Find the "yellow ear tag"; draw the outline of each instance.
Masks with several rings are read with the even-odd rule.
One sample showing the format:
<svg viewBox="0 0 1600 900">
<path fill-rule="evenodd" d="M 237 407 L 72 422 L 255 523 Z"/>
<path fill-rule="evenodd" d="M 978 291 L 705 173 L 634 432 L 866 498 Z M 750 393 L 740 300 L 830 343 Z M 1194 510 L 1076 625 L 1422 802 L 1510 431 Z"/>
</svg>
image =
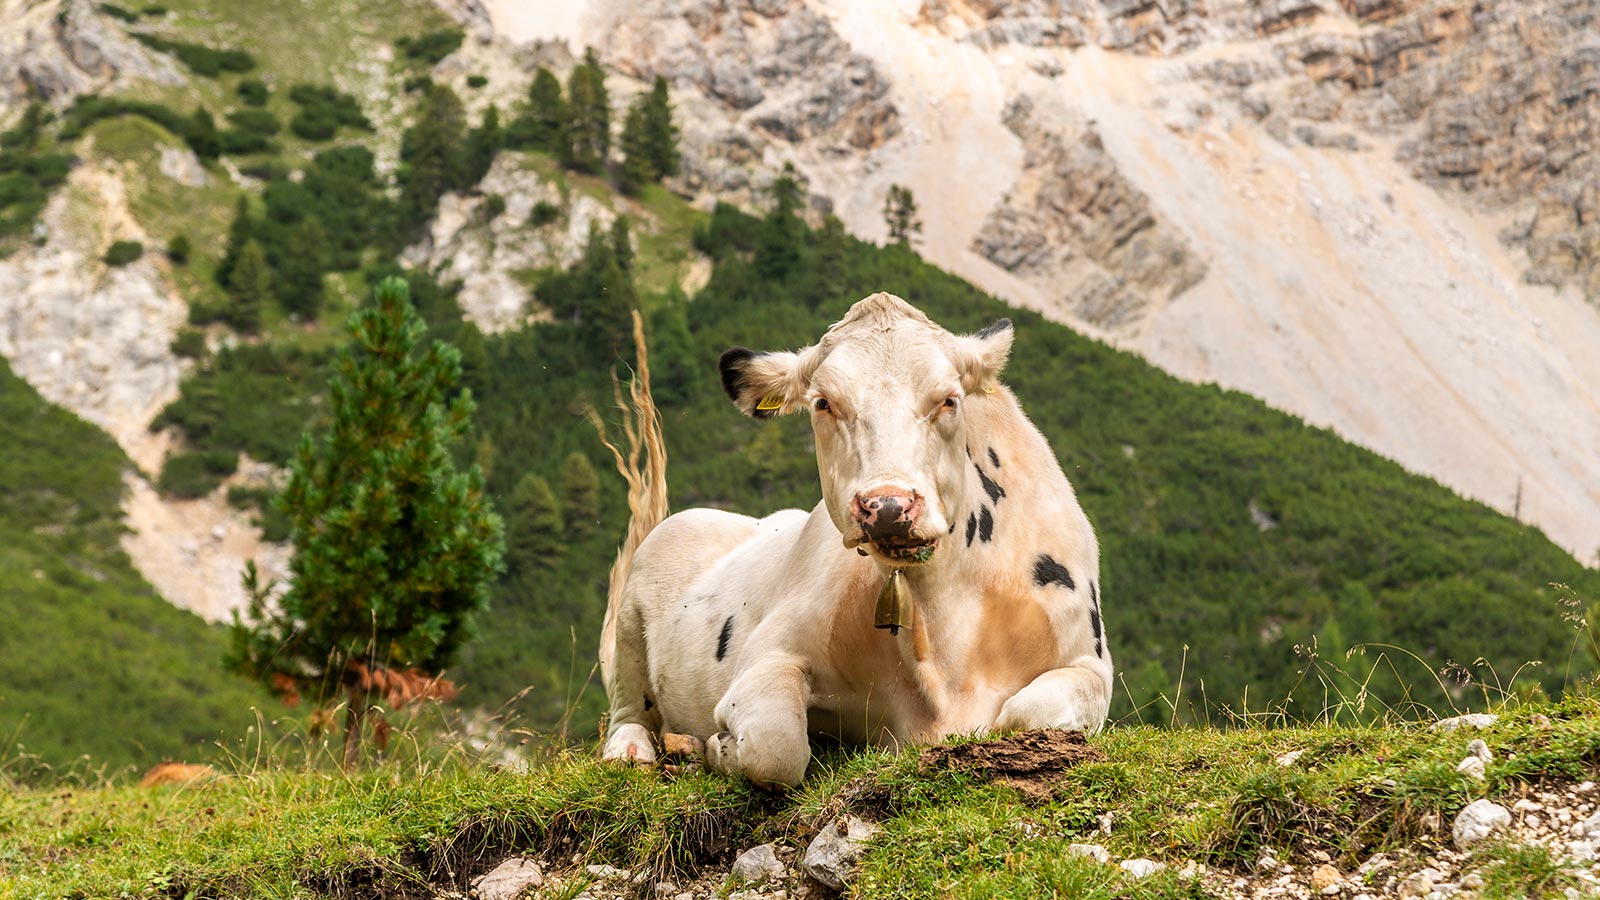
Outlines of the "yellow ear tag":
<svg viewBox="0 0 1600 900">
<path fill-rule="evenodd" d="M 763 411 L 776 410 L 781 408 L 783 401 L 781 395 L 769 395 L 762 398 L 758 403 L 754 409 Z"/>
<path fill-rule="evenodd" d="M 991 385 L 983 387 L 983 392 L 986 394 L 992 394 L 996 393 L 996 388 Z"/>
</svg>

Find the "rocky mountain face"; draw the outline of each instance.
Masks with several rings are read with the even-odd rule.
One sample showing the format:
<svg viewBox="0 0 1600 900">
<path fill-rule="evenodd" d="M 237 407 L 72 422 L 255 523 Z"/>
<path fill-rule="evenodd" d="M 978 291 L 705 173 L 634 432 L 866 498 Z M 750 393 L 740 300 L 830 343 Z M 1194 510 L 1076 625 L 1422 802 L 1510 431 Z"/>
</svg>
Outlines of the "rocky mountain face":
<svg viewBox="0 0 1600 900">
<path fill-rule="evenodd" d="M 685 121 L 682 190 L 747 202 L 776 168 L 794 162 L 821 209 L 837 213 L 858 236 L 881 239 L 883 201 L 890 184 L 910 186 L 921 209 L 923 255 L 992 292 L 1139 352 L 1178 376 L 1246 390 L 1539 527 L 1591 564 L 1600 546 L 1600 78 L 1600 2 L 1561 0 L 1516 4 L 1439 0 L 935 0 L 861 3 L 842 0 L 670 0 L 527 3 L 441 0 L 489 41 L 515 47 L 557 41 L 596 47 L 604 61 L 629 77 L 668 77 Z"/>
</svg>

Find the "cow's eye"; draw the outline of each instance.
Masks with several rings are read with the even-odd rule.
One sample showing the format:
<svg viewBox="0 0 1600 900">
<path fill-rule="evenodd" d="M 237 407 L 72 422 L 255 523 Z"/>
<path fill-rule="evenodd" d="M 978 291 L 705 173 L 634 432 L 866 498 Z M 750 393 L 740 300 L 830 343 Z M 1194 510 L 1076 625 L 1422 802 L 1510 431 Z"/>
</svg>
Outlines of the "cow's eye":
<svg viewBox="0 0 1600 900">
<path fill-rule="evenodd" d="M 954 396 L 949 396 L 943 402 L 943 411 L 954 411 L 958 406 L 958 399 Z"/>
<path fill-rule="evenodd" d="M 829 402 L 825 397 L 821 397 L 819 396 L 813 400 L 813 405 L 814 409 L 820 412 L 828 412 L 831 408 Z"/>
</svg>

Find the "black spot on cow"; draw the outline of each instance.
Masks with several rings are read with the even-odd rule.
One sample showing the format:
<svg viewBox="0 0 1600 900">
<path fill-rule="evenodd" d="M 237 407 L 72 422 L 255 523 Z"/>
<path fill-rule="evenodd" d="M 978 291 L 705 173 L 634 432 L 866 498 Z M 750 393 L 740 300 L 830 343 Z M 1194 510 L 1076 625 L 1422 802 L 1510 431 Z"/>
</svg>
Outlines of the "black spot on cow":
<svg viewBox="0 0 1600 900">
<path fill-rule="evenodd" d="M 1048 554 L 1042 554 L 1037 557 L 1032 575 L 1037 586 L 1043 587 L 1052 584 L 1062 586 L 1070 590 L 1075 590 L 1075 583 L 1068 569 Z"/>
<path fill-rule="evenodd" d="M 975 462 L 974 467 L 981 481 L 983 488 L 992 502 L 996 502 L 1007 495 L 1003 487 L 988 477 Z"/>
<path fill-rule="evenodd" d="M 1096 584 L 1092 579 L 1089 584 L 1089 589 L 1091 596 L 1091 625 L 1095 640 L 1095 650 L 1097 657 L 1103 657 L 1103 635 L 1102 620 Z"/>
<path fill-rule="evenodd" d="M 966 544 L 970 547 L 973 541 L 976 531 L 978 522 L 976 514 L 969 514 L 966 531 Z"/>
<path fill-rule="evenodd" d="M 980 540 L 987 543 L 991 540 L 993 531 L 994 521 L 993 515 L 988 507 L 982 507 L 979 521 L 979 536 Z"/>
<path fill-rule="evenodd" d="M 948 530 L 948 534 L 953 534 L 956 528 L 958 523 L 953 521 L 950 526 Z"/>
<path fill-rule="evenodd" d="M 987 449 L 987 453 L 992 465 L 996 468 L 1001 468 L 1001 463 L 994 449 L 991 447 Z"/>
<path fill-rule="evenodd" d="M 648 712 L 654 707 L 654 703 L 652 699 L 649 695 L 644 695 L 643 699 L 644 703 L 643 709 Z"/>
<path fill-rule="evenodd" d="M 716 653 L 716 657 L 717 661 L 722 661 L 726 656 L 732 635 L 733 623 L 733 616 L 729 616 L 725 621 L 721 629 L 718 639 Z"/>
</svg>

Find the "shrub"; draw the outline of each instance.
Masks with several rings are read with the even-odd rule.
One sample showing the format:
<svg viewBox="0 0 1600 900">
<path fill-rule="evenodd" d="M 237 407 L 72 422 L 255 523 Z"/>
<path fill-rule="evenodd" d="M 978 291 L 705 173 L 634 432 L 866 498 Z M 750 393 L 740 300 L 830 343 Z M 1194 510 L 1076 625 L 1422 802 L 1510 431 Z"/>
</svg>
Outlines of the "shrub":
<svg viewBox="0 0 1600 900">
<path fill-rule="evenodd" d="M 183 328 L 178 331 L 171 344 L 170 348 L 174 355 L 184 358 L 193 359 L 198 359 L 204 355 L 206 348 L 205 336 L 201 331 L 191 328 Z"/>
<path fill-rule="evenodd" d="M 372 131 L 372 125 L 362 112 L 358 102 L 353 96 L 324 85 L 297 84 L 290 89 L 290 98 L 302 108 L 290 122 L 290 131 L 306 140 L 321 141 L 331 139 L 341 125 L 366 131 Z"/>
<path fill-rule="evenodd" d="M 109 3 L 101 3 L 96 6 L 98 11 L 104 14 L 128 23 L 137 22 L 139 18 L 138 14 L 119 6 Z"/>
<path fill-rule="evenodd" d="M 287 178 L 290 170 L 286 163 L 276 159 L 264 159 L 241 166 L 239 170 L 241 174 L 266 181 L 278 180 Z"/>
<path fill-rule="evenodd" d="M 143 254 L 143 247 L 142 243 L 135 241 L 120 240 L 113 243 L 107 251 L 104 257 L 104 262 L 108 265 L 115 267 L 125 266 L 139 259 Z"/>
<path fill-rule="evenodd" d="M 153 35 L 130 31 L 132 37 L 154 50 L 174 56 L 195 74 L 215 78 L 224 71 L 235 72 L 245 72 L 255 69 L 255 59 L 247 52 L 233 49 L 218 49 L 202 45 L 170 40 Z"/>
<path fill-rule="evenodd" d="M 226 115 L 233 128 L 221 135 L 223 151 L 230 154 L 276 152 L 277 146 L 270 138 L 281 130 L 281 124 L 275 115 L 264 109 L 252 109 L 234 110 Z"/>
<path fill-rule="evenodd" d="M 558 220 L 561 215 L 560 207 L 548 201 L 541 200 L 534 205 L 529 216 L 529 223 L 537 227 L 552 223 Z"/>
<path fill-rule="evenodd" d="M 425 61 L 431 65 L 437 63 L 460 47 L 465 36 L 463 31 L 454 29 L 432 31 L 415 38 L 402 37 L 396 43 L 408 59 Z"/>
<path fill-rule="evenodd" d="M 145 6 L 140 10 L 140 14 L 146 17 L 155 18 L 165 16 L 169 11 L 168 7 L 160 4 L 150 4 Z"/>
<path fill-rule="evenodd" d="M 420 91 L 426 91 L 431 89 L 433 85 L 433 81 L 431 76 L 425 74 L 411 77 L 405 80 L 403 86 L 405 93 L 414 93 Z"/>
<path fill-rule="evenodd" d="M 101 97 L 89 94 L 79 96 L 65 114 L 58 138 L 62 141 L 71 141 L 81 136 L 88 127 L 97 121 L 122 115 L 139 115 L 160 126 L 181 139 L 202 159 L 215 159 L 221 150 L 222 143 L 208 112 L 198 107 L 192 116 L 185 116 L 168 107 L 155 103 Z"/>
<path fill-rule="evenodd" d="M 467 77 L 466 84 L 469 88 L 477 89 L 483 87 L 488 84 L 488 79 L 484 76 L 478 74 L 474 74 Z"/>
<path fill-rule="evenodd" d="M 158 487 L 163 494 L 184 499 L 196 499 L 207 495 L 217 488 L 225 478 L 237 469 L 238 456 L 236 452 L 221 450 L 207 450 L 174 454 L 167 459 L 158 480 Z"/>
<path fill-rule="evenodd" d="M 166 254 L 170 261 L 176 264 L 186 264 L 192 251 L 191 241 L 186 234 L 181 233 L 174 236 L 169 242 L 166 249 Z"/>
<path fill-rule="evenodd" d="M 248 105 L 256 107 L 264 106 L 268 101 L 270 93 L 265 83 L 259 79 L 245 79 L 238 84 L 236 91 L 241 100 Z"/>
<path fill-rule="evenodd" d="M 235 485 L 227 490 L 227 501 L 234 509 L 255 511 L 254 524 L 261 529 L 263 540 L 278 543 L 286 542 L 290 537 L 292 521 L 276 504 L 277 493 L 268 487 L 248 487 Z"/>
<path fill-rule="evenodd" d="M 490 222 L 502 215 L 506 208 L 505 198 L 499 194 L 491 194 L 486 196 L 480 211 L 480 217 L 483 222 Z"/>
</svg>

